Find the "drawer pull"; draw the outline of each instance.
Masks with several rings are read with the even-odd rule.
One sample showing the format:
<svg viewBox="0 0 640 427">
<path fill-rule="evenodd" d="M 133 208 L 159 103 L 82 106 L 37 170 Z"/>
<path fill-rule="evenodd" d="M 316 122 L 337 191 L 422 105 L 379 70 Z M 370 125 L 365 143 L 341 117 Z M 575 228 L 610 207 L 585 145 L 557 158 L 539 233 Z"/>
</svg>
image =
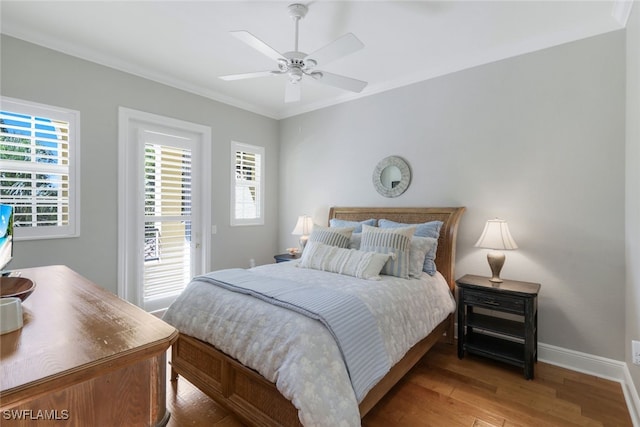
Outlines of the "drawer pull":
<svg viewBox="0 0 640 427">
<path fill-rule="evenodd" d="M 496 306 L 500 306 L 501 305 L 500 302 L 498 302 L 494 300 L 483 300 L 483 303 L 490 305 Z"/>
</svg>

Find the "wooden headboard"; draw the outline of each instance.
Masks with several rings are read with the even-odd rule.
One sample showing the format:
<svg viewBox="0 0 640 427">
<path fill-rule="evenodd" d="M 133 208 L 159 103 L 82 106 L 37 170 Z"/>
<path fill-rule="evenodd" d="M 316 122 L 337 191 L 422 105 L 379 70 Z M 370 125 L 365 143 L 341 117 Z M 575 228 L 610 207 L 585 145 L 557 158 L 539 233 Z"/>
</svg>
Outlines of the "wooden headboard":
<svg viewBox="0 0 640 427">
<path fill-rule="evenodd" d="M 438 220 L 444 222 L 440 234 L 435 262 L 438 270 L 444 277 L 448 283 L 451 290 L 455 290 L 455 280 L 454 273 L 456 249 L 456 241 L 458 225 L 465 208 L 461 207 L 440 208 L 434 207 L 382 207 L 378 208 L 356 207 L 330 207 L 329 220 L 333 218 L 354 221 L 363 221 L 371 218 L 392 220 L 396 222 L 414 224 Z"/>
</svg>

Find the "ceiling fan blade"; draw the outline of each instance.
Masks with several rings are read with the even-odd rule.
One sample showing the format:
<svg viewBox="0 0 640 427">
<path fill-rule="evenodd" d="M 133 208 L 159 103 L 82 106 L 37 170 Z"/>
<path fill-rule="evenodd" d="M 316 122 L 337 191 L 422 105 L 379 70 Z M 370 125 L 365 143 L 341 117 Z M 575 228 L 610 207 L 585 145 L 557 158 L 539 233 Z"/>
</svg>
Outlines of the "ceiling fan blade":
<svg viewBox="0 0 640 427">
<path fill-rule="evenodd" d="M 325 46 L 306 56 L 306 58 L 312 59 L 318 64 L 324 65 L 332 61 L 362 49 L 364 45 L 356 36 L 351 33 L 348 33 L 337 39 Z"/>
<path fill-rule="evenodd" d="M 333 86 L 350 91 L 358 93 L 362 91 L 366 87 L 368 83 L 363 81 L 344 76 L 331 73 L 323 71 L 316 71 L 309 74 L 319 82 L 322 83 Z"/>
<path fill-rule="evenodd" d="M 247 31 L 240 30 L 242 31 L 231 31 L 230 33 L 234 36 L 248 45 L 253 48 L 275 61 L 277 61 L 284 58 L 284 56 L 256 37 Z"/>
<path fill-rule="evenodd" d="M 286 84 L 285 89 L 285 103 L 291 103 L 300 101 L 301 97 L 301 85 L 299 81 L 295 83 L 289 80 Z"/>
<path fill-rule="evenodd" d="M 219 76 L 220 79 L 227 81 L 255 78 L 259 77 L 272 76 L 283 74 L 283 72 L 279 71 L 258 71 L 260 72 L 255 72 L 229 75 Z"/>
</svg>

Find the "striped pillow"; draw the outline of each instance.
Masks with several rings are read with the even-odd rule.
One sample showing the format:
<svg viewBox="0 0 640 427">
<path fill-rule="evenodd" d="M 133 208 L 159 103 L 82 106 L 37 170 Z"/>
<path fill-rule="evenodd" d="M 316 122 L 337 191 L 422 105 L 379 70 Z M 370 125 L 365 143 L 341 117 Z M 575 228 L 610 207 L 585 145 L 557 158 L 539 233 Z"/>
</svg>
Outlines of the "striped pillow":
<svg viewBox="0 0 640 427">
<path fill-rule="evenodd" d="M 360 250 L 365 251 L 373 251 L 381 253 L 396 254 L 385 265 L 382 271 L 383 274 L 404 278 L 409 278 L 410 252 L 411 240 L 416 228 L 415 226 L 400 228 L 392 228 L 384 229 L 363 225 L 363 230 Z"/>
<path fill-rule="evenodd" d="M 438 240 L 443 222 L 441 221 L 431 221 L 426 223 L 416 224 L 416 230 L 414 235 L 424 237 L 433 238 L 437 239 L 435 243 L 427 253 L 424 260 L 423 271 L 424 271 L 433 276 L 437 270 L 435 262 L 437 252 Z M 379 220 L 380 228 L 390 228 L 405 227 L 413 224 L 408 224 L 400 223 L 384 219 Z"/>
<path fill-rule="evenodd" d="M 342 248 L 348 248 L 350 243 L 350 238 L 353 232 L 354 228 L 352 227 L 339 228 L 335 227 L 327 227 L 318 225 L 314 225 L 311 235 L 309 237 L 308 242 L 317 242 L 332 246 L 336 246 Z"/>
<path fill-rule="evenodd" d="M 297 265 L 300 267 L 332 272 L 369 280 L 380 280 L 379 273 L 391 255 L 372 252 L 365 252 L 353 249 L 340 248 L 317 242 L 309 242 L 305 248 L 300 263 Z"/>
</svg>

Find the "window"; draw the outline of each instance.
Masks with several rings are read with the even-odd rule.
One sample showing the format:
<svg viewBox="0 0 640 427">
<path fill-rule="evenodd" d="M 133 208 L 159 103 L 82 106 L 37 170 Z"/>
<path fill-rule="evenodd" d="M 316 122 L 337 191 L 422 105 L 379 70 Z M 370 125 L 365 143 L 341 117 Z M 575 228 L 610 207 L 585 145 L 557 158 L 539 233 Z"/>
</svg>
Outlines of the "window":
<svg viewBox="0 0 640 427">
<path fill-rule="evenodd" d="M 71 237 L 79 236 L 79 192 L 77 181 L 79 159 L 79 112 L 10 98 L 2 97 L 0 107 L 0 201 L 15 206 L 15 228 L 16 239 L 29 239 Z"/>
<path fill-rule="evenodd" d="M 264 148 L 243 143 L 231 142 L 231 169 L 232 173 L 231 182 L 231 225 L 264 225 L 264 156 Z"/>
</svg>

